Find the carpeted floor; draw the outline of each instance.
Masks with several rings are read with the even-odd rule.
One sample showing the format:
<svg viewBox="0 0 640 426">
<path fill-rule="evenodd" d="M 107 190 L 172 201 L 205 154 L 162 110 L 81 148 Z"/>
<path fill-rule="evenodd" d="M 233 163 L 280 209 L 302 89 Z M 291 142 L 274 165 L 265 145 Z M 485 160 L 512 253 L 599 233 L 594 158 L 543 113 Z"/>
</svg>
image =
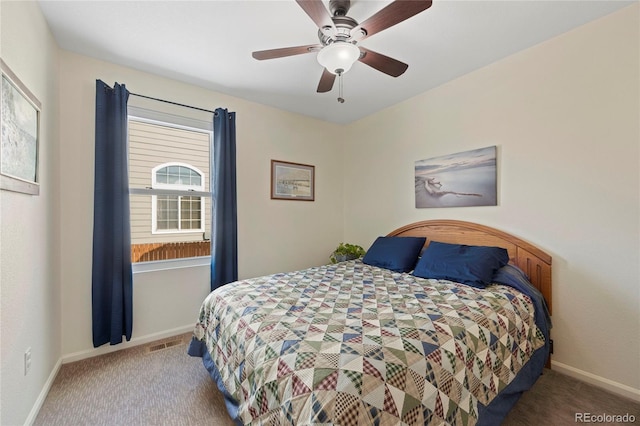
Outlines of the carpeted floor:
<svg viewBox="0 0 640 426">
<path fill-rule="evenodd" d="M 202 425 L 229 426 L 233 425 L 226 412 L 223 399 L 205 370 L 200 359 L 189 357 L 185 351 L 191 335 L 188 334 L 89 359 L 63 365 L 33 425 Z M 629 414 L 635 416 L 635 424 L 640 424 L 640 404 L 547 369 L 531 390 L 524 395 L 503 424 L 507 426 L 526 425 L 576 425 L 575 413 L 619 415 Z M 173 346 L 178 338 L 181 342 Z M 153 352 L 149 348 L 160 348 Z"/>
</svg>

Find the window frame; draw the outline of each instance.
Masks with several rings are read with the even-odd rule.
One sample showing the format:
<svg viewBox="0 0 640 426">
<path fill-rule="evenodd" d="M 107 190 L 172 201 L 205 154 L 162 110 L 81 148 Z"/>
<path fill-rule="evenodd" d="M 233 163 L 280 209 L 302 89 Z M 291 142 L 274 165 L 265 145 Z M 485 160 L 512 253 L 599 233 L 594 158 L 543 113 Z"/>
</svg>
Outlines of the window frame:
<svg viewBox="0 0 640 426">
<path fill-rule="evenodd" d="M 156 166 L 152 169 L 152 189 L 173 189 L 185 191 L 204 191 L 204 172 L 194 166 L 187 163 L 173 161 L 160 164 Z M 177 166 L 190 169 L 196 172 L 201 178 L 201 185 L 196 185 L 170 184 L 157 182 L 157 172 L 161 169 L 173 166 Z"/>
<path fill-rule="evenodd" d="M 201 211 L 205 212 L 204 202 L 208 197 L 213 205 L 214 196 L 212 192 L 213 187 L 213 120 L 208 121 L 177 115 L 162 112 L 129 105 L 128 110 L 128 122 L 132 120 L 152 124 L 205 133 L 209 133 L 210 154 L 209 191 L 201 191 L 189 190 L 189 196 L 195 196 L 204 197 Z M 134 274 L 176 269 L 209 266 L 211 261 L 211 255 L 194 257 L 132 263 L 132 270 Z M 183 191 L 178 191 L 174 189 L 145 187 L 147 188 L 129 188 L 130 195 L 150 195 L 154 197 L 158 195 L 185 195 Z M 192 231 L 195 232 L 206 232 L 206 218 L 202 216 L 203 231 Z M 198 168 L 189 165 L 190 168 L 194 168 L 204 175 Z M 157 204 L 152 199 L 152 208 Z M 155 216 L 153 211 L 152 221 Z M 203 180 L 203 190 L 205 185 Z"/>
<path fill-rule="evenodd" d="M 173 192 L 180 191 L 180 195 L 172 194 L 152 194 L 152 217 L 151 232 L 153 235 L 166 234 L 177 234 L 200 233 L 205 232 L 205 224 L 206 218 L 202 216 L 206 210 L 205 197 L 192 194 L 196 192 L 199 193 L 204 192 L 204 173 L 196 167 L 184 162 L 168 162 L 155 166 L 152 170 L 152 190 L 157 189 L 165 189 Z M 157 223 L 158 195 L 178 196 L 178 229 L 158 229 Z M 171 184 L 157 183 L 157 171 L 166 167 L 172 166 L 177 166 L 187 168 L 198 173 L 201 178 L 201 185 L 196 185 Z M 200 228 L 196 228 L 182 229 L 181 215 L 182 211 L 182 197 L 198 197 L 200 200 L 200 210 L 201 214 L 200 219 Z"/>
</svg>

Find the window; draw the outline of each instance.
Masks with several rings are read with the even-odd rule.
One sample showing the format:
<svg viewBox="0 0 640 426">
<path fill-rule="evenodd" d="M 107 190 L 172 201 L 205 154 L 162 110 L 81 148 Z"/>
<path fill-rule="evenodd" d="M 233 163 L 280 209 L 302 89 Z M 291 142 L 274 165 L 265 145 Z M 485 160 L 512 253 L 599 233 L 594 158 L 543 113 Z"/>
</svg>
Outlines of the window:
<svg viewBox="0 0 640 426">
<path fill-rule="evenodd" d="M 154 195 L 152 202 L 152 233 L 173 232 L 183 232 L 204 231 L 204 223 L 202 215 L 204 203 L 203 197 L 198 197 L 182 195 Z M 182 191 L 204 191 L 204 174 L 191 165 L 179 163 L 166 163 L 155 167 L 152 171 L 152 188 L 159 189 L 172 189 Z"/>
<path fill-rule="evenodd" d="M 209 256 L 211 227 L 210 163 L 212 142 L 212 123 L 165 114 L 129 106 L 129 176 L 131 217 L 132 262 L 137 263 Z"/>
</svg>

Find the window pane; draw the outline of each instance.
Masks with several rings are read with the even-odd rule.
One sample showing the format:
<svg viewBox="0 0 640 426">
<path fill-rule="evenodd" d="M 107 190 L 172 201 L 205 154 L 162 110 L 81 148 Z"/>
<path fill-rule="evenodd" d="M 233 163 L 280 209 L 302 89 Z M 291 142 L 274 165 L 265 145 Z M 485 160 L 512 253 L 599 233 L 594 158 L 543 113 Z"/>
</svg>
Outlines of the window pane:
<svg viewBox="0 0 640 426">
<path fill-rule="evenodd" d="M 179 184 L 179 176 L 176 172 L 176 174 L 171 174 L 171 172 L 168 176 L 167 183 L 170 184 Z"/>
<path fill-rule="evenodd" d="M 201 177 L 196 171 L 192 170 L 190 170 L 190 181 L 191 185 L 198 186 L 202 185 L 201 184 Z"/>
<path fill-rule="evenodd" d="M 156 183 L 162 185 L 166 189 L 169 184 L 179 184 L 193 187 L 197 190 L 209 191 L 210 153 L 211 132 L 174 127 L 170 124 L 154 122 L 146 122 L 131 119 L 129 123 L 129 184 L 131 188 L 150 188 Z M 211 224 L 211 198 L 189 197 L 140 195 L 131 195 L 131 223 L 132 261 L 136 262 L 185 257 L 196 255 L 209 255 Z M 154 176 L 153 169 L 160 166 Z M 189 247 L 188 251 L 179 247 Z M 193 169 L 201 171 L 201 175 Z M 185 165 L 174 164 L 179 162 Z"/>
<path fill-rule="evenodd" d="M 200 229 L 201 209 L 201 197 L 181 197 L 181 229 Z"/>
<path fill-rule="evenodd" d="M 180 162 L 192 167 L 202 172 L 201 182 L 205 185 L 204 191 L 208 191 L 211 152 L 210 151 L 210 143 L 211 133 L 205 130 L 189 129 L 174 127 L 169 123 L 147 122 L 131 119 L 129 123 L 129 163 L 130 167 L 129 180 L 131 188 L 146 188 L 152 186 L 152 169 L 157 166 L 161 166 L 165 170 L 158 170 L 156 174 L 156 182 L 167 185 L 169 173 L 180 177 L 180 165 L 168 163 Z M 190 184 L 186 179 L 184 184 L 198 185 L 197 179 L 192 179 Z M 171 165 L 172 171 L 167 170 L 163 165 Z M 190 170 L 189 174 L 181 173 L 186 176 L 192 175 Z M 190 169 L 186 166 L 185 171 Z"/>
<path fill-rule="evenodd" d="M 177 211 L 178 201 L 178 196 L 158 196 L 157 207 L 156 211 L 157 215 L 158 229 L 178 229 L 176 222 L 178 217 Z M 176 223 L 174 226 L 172 226 L 172 223 Z M 162 222 L 162 228 L 160 223 Z"/>
<path fill-rule="evenodd" d="M 168 178 L 166 170 L 166 168 L 163 168 L 156 172 L 156 182 L 165 184 L 168 183 Z"/>
</svg>

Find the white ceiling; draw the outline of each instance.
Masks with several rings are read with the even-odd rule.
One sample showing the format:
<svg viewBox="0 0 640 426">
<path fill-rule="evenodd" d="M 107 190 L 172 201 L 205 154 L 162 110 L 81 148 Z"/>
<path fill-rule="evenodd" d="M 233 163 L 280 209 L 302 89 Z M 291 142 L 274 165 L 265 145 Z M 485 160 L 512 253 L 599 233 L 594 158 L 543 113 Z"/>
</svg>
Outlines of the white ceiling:
<svg viewBox="0 0 640 426">
<path fill-rule="evenodd" d="M 345 104 L 337 103 L 337 79 L 332 92 L 317 94 L 316 90 L 322 71 L 313 53 L 263 61 L 252 59 L 251 51 L 318 43 L 317 26 L 293 0 L 178 1 L 80 1 L 38 0 L 58 44 L 67 50 L 185 82 L 256 102 L 338 123 L 348 123 L 385 108 L 633 3 L 633 1 L 559 0 L 548 1 L 534 0 L 473 1 L 434 0 L 431 8 L 397 25 L 362 41 L 360 45 L 409 64 L 408 71 L 394 79 L 358 61 L 343 78 Z M 391 1 L 353 0 L 348 15 L 362 22 Z M 157 93 L 143 93 L 150 96 L 162 96 Z"/>
</svg>

